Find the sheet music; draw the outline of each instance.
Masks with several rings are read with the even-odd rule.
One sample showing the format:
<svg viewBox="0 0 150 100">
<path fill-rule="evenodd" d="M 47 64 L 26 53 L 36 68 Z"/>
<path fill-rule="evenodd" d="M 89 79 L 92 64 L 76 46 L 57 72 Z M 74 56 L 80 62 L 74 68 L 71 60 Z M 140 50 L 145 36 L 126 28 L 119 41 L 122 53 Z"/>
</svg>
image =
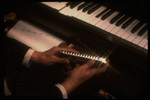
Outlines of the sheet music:
<svg viewBox="0 0 150 100">
<path fill-rule="evenodd" d="M 8 37 L 13 38 L 23 43 L 28 46 L 37 51 L 45 51 L 55 46 L 57 46 L 61 43 L 64 42 L 64 41 L 52 35 L 50 34 L 52 33 L 47 33 L 46 31 L 42 30 L 37 27 L 34 26 L 27 22 L 21 20 L 17 22 L 11 29 L 7 34 Z"/>
</svg>

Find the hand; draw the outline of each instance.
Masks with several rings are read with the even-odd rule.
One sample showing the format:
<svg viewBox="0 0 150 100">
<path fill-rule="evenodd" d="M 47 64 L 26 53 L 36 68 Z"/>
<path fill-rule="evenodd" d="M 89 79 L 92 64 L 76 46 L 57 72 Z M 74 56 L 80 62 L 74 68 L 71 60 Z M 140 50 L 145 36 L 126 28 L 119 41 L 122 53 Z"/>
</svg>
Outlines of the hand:
<svg viewBox="0 0 150 100">
<path fill-rule="evenodd" d="M 66 58 L 59 58 L 59 51 L 64 50 L 64 51 L 68 51 L 78 53 L 78 52 L 70 48 L 55 47 L 53 48 L 48 50 L 44 52 L 36 52 L 36 51 L 32 54 L 31 59 L 32 62 L 39 63 L 45 65 L 52 65 L 56 63 L 63 63 L 68 64 L 71 62 Z"/>
<path fill-rule="evenodd" d="M 89 79 L 95 75 L 99 73 L 101 73 L 105 72 L 109 65 L 109 60 L 107 60 L 107 62 L 104 66 L 97 68 L 90 68 L 94 65 L 95 61 L 91 60 L 90 59 L 87 63 L 81 66 L 77 65 L 76 66 L 72 71 L 70 75 L 62 84 L 65 88 L 68 94 L 80 85 L 80 84 Z"/>
</svg>

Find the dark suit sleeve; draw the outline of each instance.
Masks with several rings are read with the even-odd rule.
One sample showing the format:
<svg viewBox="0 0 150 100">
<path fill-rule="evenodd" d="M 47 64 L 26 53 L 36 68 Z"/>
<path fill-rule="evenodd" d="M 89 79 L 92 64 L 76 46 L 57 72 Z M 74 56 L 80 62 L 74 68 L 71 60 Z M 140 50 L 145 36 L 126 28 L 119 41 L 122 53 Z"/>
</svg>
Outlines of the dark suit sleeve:
<svg viewBox="0 0 150 100">
<path fill-rule="evenodd" d="M 63 98 L 63 96 L 59 88 L 55 86 L 51 86 L 53 87 L 46 88 L 42 91 L 41 96 L 41 97 L 45 97 L 56 98 Z"/>
<path fill-rule="evenodd" d="M 14 90 L 10 88 L 14 88 L 10 85 L 12 85 L 11 82 L 12 83 L 17 80 L 14 79 L 21 74 L 19 73 L 23 71 L 27 69 L 23 66 L 22 67 L 22 63 L 24 56 L 28 50 L 29 48 L 29 47 L 25 45 L 14 39 L 10 38 L 9 38 L 6 36 L 4 36 L 4 60 L 3 64 L 4 68 L 4 77 L 8 83 L 9 88 L 12 93 L 12 90 Z M 12 81 L 9 83 L 8 80 Z"/>
<path fill-rule="evenodd" d="M 12 94 L 12 96 L 22 96 L 29 97 L 27 96 L 36 97 L 42 97 L 57 98 L 61 98 L 63 97 L 61 92 L 59 88 L 51 84 L 47 83 L 44 82 L 39 79 L 38 75 L 42 75 L 42 73 L 37 73 L 37 70 L 39 70 L 37 66 L 32 67 L 32 66 L 28 68 L 24 67 L 22 64 L 23 59 L 29 48 L 29 47 L 23 44 L 16 40 L 11 38 L 5 37 L 4 40 L 4 70 L 5 68 L 4 72 L 4 76 L 11 81 L 10 86 L 10 88 L 8 87 L 10 90 Z M 48 85 L 43 85 L 43 84 L 47 84 Z M 40 68 L 42 68 L 41 66 Z M 45 77 L 44 75 L 43 77 Z M 33 72 L 34 71 L 36 72 Z"/>
<path fill-rule="evenodd" d="M 4 49 L 5 59 L 4 57 L 5 63 L 14 64 L 18 64 L 22 63 L 24 57 L 29 48 L 29 47 L 22 43 L 14 39 L 10 38 L 8 38 L 7 35 L 4 39 Z"/>
</svg>

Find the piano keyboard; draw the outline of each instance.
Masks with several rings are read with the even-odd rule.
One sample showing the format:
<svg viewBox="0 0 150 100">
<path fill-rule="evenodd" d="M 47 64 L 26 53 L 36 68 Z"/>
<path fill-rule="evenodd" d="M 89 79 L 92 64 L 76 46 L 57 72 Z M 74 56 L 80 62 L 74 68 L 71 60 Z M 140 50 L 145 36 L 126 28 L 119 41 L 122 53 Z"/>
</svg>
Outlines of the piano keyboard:
<svg viewBox="0 0 150 100">
<path fill-rule="evenodd" d="M 74 17 L 83 21 L 94 26 L 112 34 L 120 38 L 128 41 L 144 49 L 148 50 L 148 27 L 147 23 L 145 23 L 137 19 L 135 19 L 126 15 L 121 13 L 122 12 L 115 11 L 111 9 L 109 9 L 105 6 L 92 3 L 88 2 L 42 2 L 42 4 L 44 4 L 50 7 L 59 11 L 59 13 L 60 13 L 67 16 Z"/>
</svg>

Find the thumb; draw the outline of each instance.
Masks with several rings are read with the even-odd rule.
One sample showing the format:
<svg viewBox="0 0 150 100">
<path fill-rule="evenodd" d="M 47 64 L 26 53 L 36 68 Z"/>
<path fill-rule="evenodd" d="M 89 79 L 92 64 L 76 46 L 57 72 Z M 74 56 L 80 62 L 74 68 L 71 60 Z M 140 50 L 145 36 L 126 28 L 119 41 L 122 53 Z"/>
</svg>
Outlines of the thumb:
<svg viewBox="0 0 150 100">
<path fill-rule="evenodd" d="M 84 64 L 84 67 L 88 69 L 89 68 L 93 66 L 95 62 L 94 60 L 90 60 Z"/>
<path fill-rule="evenodd" d="M 69 64 L 70 62 L 68 59 L 64 58 L 56 58 L 56 63 L 62 63 Z"/>
<path fill-rule="evenodd" d="M 106 64 L 104 64 L 104 66 L 97 68 L 97 74 L 100 73 L 102 73 L 106 71 L 109 66 L 109 62 L 110 60 L 108 58 Z"/>
</svg>

